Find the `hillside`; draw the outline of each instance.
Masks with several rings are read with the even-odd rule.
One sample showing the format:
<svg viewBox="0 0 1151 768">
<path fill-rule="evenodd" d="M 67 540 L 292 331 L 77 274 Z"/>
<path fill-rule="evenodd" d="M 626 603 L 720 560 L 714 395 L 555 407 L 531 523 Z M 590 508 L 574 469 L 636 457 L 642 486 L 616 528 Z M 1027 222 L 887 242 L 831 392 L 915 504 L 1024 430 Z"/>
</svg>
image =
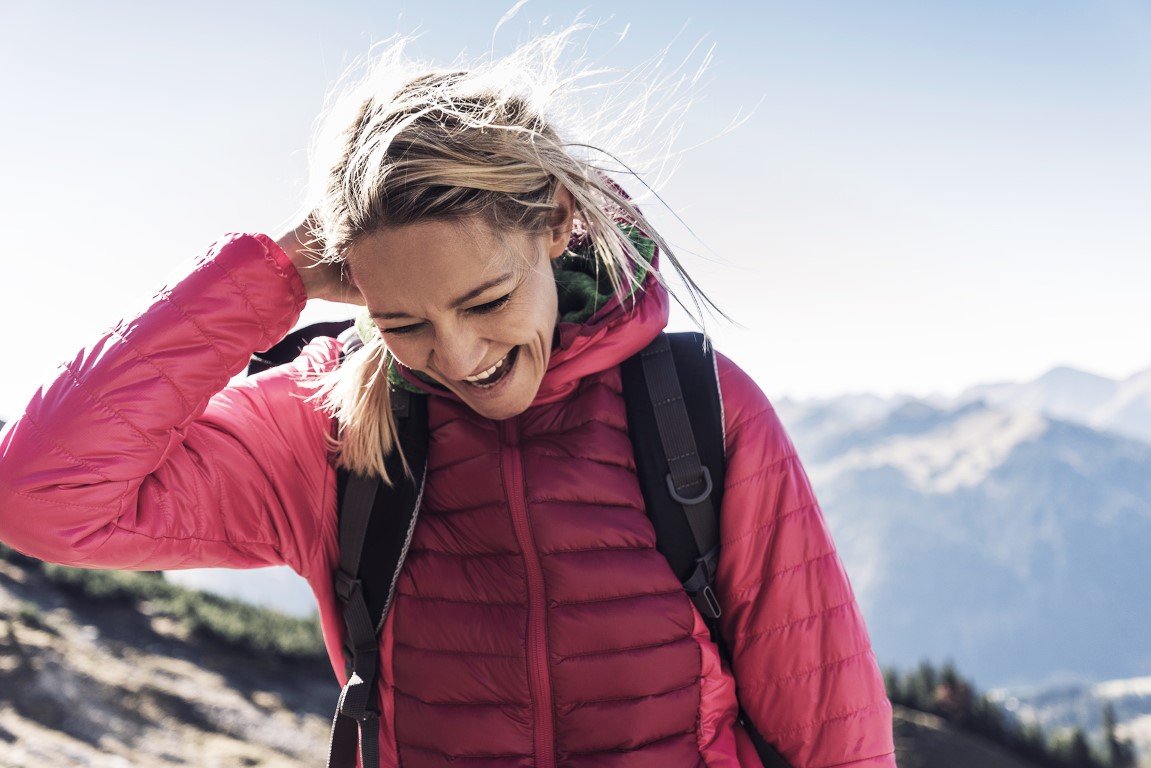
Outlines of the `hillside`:
<svg viewBox="0 0 1151 768">
<path fill-rule="evenodd" d="M 965 733 L 937 716 L 896 706 L 894 728 L 899 768 L 1037 768 L 1033 764 L 1016 757 L 1001 747 L 978 736 Z"/>
<path fill-rule="evenodd" d="M 299 768 L 321 764 L 326 750 L 328 724 L 338 691 L 328 663 L 321 658 L 284 660 L 231 648 L 220 642 L 189 635 L 170 619 L 149 615 L 128 604 L 81 598 L 48 581 L 38 570 L 0 559 L 0 764 L 6 768 L 165 766 Z"/>
</svg>

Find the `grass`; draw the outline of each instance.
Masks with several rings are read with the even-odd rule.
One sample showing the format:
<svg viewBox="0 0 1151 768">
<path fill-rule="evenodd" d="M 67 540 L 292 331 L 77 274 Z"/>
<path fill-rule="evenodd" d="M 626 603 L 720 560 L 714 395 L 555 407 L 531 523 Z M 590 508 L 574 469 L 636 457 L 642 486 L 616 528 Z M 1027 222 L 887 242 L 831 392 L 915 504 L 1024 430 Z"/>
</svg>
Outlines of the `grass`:
<svg viewBox="0 0 1151 768">
<path fill-rule="evenodd" d="M 50 564 L 25 556 L 0 543 L 0 558 L 38 571 L 66 592 L 91 600 L 131 606 L 172 620 L 192 634 L 218 641 L 237 649 L 268 654 L 287 660 L 317 659 L 326 657 L 317 616 L 301 619 L 232 599 L 181 587 L 165 580 L 162 573 L 82 569 Z"/>
</svg>

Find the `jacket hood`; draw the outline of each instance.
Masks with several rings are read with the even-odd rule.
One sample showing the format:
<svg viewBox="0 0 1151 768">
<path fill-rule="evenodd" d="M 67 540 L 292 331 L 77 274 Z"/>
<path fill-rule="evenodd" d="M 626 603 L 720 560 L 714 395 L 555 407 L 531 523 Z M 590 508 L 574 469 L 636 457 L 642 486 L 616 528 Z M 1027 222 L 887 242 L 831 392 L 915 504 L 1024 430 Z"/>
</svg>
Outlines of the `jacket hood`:
<svg viewBox="0 0 1151 768">
<path fill-rule="evenodd" d="M 560 316 L 557 322 L 548 366 L 532 406 L 553 402 L 567 397 L 584 377 L 616 366 L 648 345 L 666 326 L 669 315 L 669 297 L 658 276 L 658 250 L 652 240 L 635 227 L 621 225 L 621 229 L 644 259 L 635 272 L 639 287 L 625 297 L 614 293 L 604 270 L 596 268 L 596 256 L 585 238 L 574 238 L 569 248 L 554 264 Z M 394 384 L 414 391 L 458 399 L 455 395 L 428 378 L 393 360 L 388 376 Z M 362 335 L 376 332 L 374 324 L 364 318 L 357 324 Z"/>
</svg>

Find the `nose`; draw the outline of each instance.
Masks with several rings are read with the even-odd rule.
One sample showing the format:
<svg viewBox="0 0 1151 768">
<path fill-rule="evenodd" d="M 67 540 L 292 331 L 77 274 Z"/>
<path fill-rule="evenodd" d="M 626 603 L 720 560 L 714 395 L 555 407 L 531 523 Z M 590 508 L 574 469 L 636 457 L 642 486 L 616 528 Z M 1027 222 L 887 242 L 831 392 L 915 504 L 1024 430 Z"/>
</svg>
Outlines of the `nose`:
<svg viewBox="0 0 1151 768">
<path fill-rule="evenodd" d="M 437 330 L 429 367 L 437 371 L 446 378 L 458 380 L 475 373 L 484 360 L 486 345 L 476 335 L 457 325 L 455 327 Z"/>
</svg>

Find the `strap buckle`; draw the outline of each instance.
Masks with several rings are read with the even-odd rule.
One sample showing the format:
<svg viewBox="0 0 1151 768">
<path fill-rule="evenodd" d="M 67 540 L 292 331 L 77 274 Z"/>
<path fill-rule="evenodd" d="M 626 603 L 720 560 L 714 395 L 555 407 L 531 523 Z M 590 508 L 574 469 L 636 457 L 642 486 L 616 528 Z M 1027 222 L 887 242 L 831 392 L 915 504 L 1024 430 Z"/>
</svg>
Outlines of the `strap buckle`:
<svg viewBox="0 0 1151 768">
<path fill-rule="evenodd" d="M 701 590 L 691 596 L 694 603 L 699 611 L 705 618 L 713 620 L 720 618 L 722 614 L 722 609 L 711 585 L 707 585 Z"/>
<path fill-rule="evenodd" d="M 341 692 L 337 707 L 338 712 L 362 724 L 379 719 L 379 713 L 370 708 L 371 695 L 368 684 L 357 674 L 353 672 Z"/>
<path fill-rule="evenodd" d="M 336 592 L 343 602 L 347 603 L 351 602 L 353 596 L 362 591 L 362 581 L 341 569 L 337 571 L 334 581 Z"/>
<path fill-rule="evenodd" d="M 722 614 L 722 609 L 720 605 L 713 586 L 718 565 L 719 547 L 718 546 L 696 559 L 696 568 L 689 579 L 683 582 L 683 586 L 702 615 L 708 619 L 718 619 Z"/>
<path fill-rule="evenodd" d="M 711 475 L 706 465 L 701 465 L 703 475 L 704 487 L 701 493 L 693 497 L 686 497 L 680 494 L 677 489 L 670 472 L 666 475 L 666 480 L 669 491 L 672 498 L 679 503 L 686 506 L 692 506 L 701 503 L 711 495 L 713 489 L 713 485 Z"/>
</svg>

